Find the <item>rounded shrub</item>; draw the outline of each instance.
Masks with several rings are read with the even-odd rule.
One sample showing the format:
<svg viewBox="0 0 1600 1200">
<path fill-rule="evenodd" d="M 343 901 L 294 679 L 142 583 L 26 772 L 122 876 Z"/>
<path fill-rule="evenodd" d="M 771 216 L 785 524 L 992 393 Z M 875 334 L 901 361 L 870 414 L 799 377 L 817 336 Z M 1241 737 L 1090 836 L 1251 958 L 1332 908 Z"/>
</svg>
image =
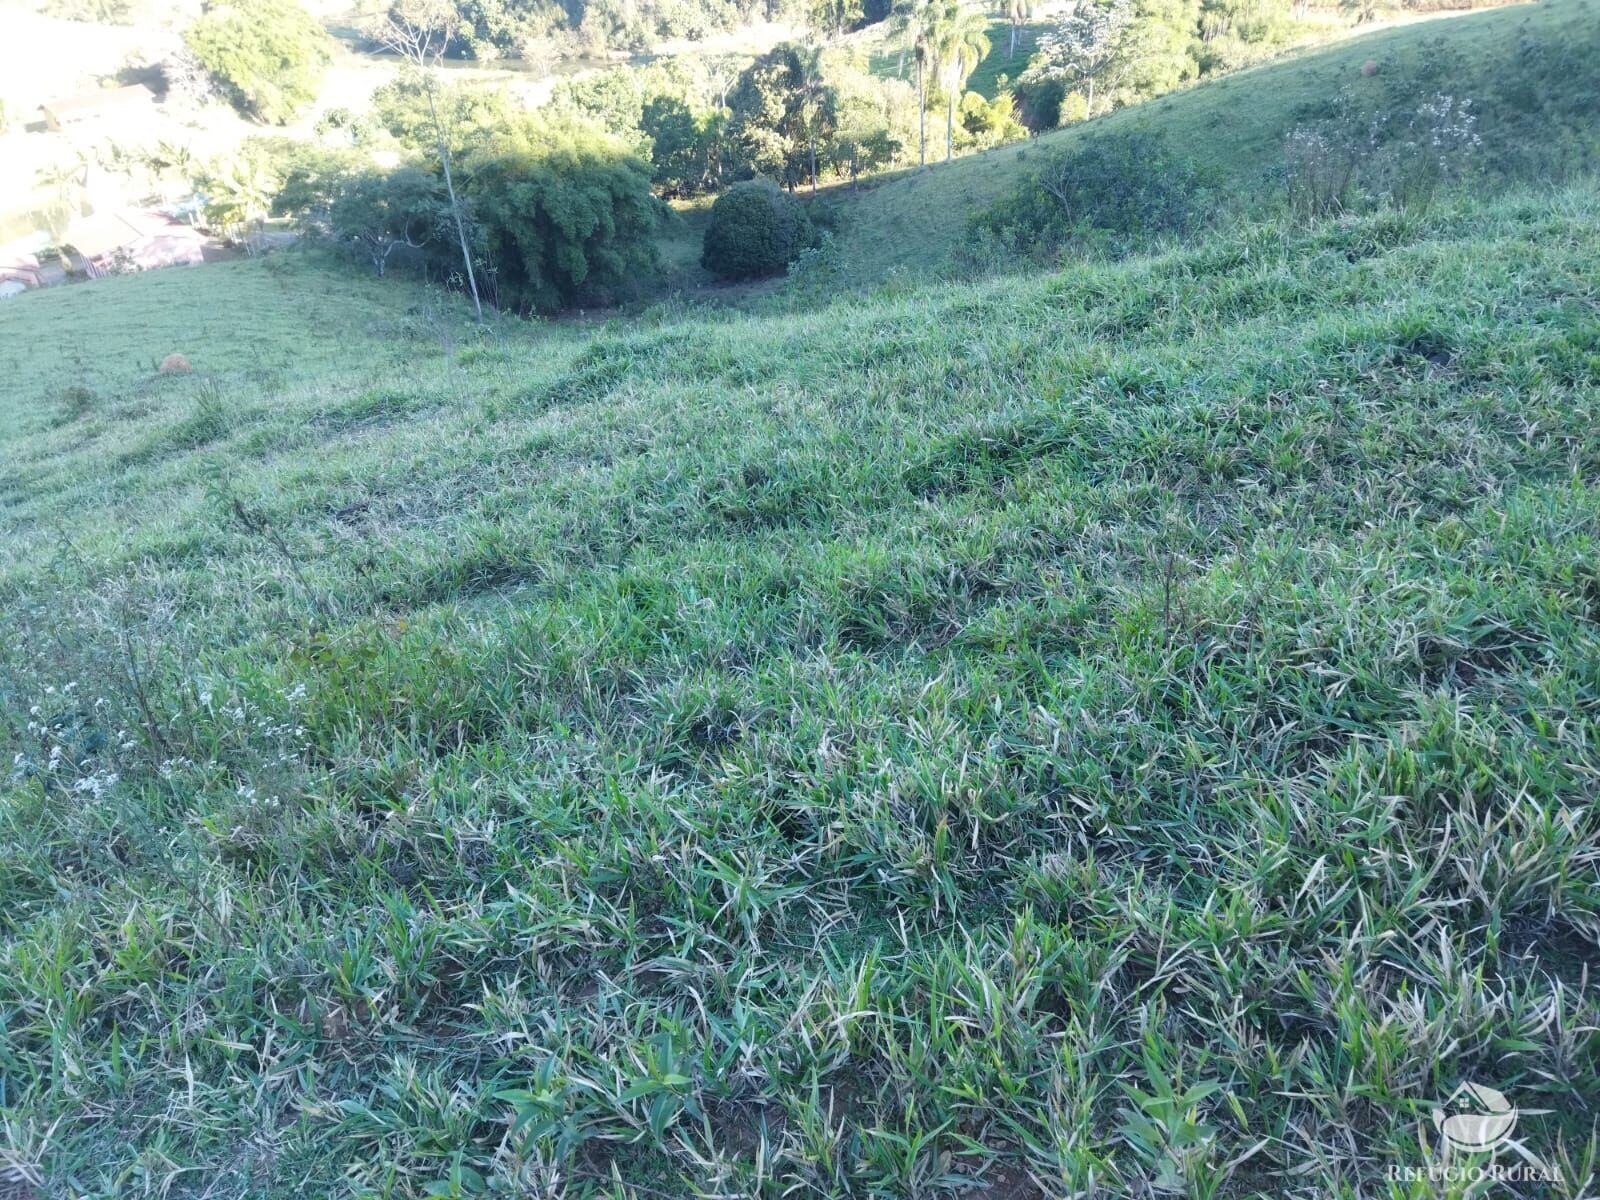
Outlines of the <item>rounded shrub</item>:
<svg viewBox="0 0 1600 1200">
<path fill-rule="evenodd" d="M 702 265 L 722 280 L 737 280 L 759 278 L 782 273 L 804 250 L 817 244 L 818 236 L 800 201 L 765 179 L 737 184 L 714 202 L 703 246 Z"/>
</svg>

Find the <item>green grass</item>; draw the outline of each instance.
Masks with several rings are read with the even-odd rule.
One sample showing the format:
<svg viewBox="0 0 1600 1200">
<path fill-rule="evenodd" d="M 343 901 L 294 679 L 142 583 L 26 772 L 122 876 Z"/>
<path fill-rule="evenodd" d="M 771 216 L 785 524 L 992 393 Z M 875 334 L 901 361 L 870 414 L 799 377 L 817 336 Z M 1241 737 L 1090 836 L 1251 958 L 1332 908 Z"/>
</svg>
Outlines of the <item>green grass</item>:
<svg viewBox="0 0 1600 1200">
<path fill-rule="evenodd" d="M 1028 21 L 1019 26 L 1013 52 L 1010 22 L 999 20 L 991 23 L 987 31 L 991 46 L 990 51 L 978 65 L 966 82 L 964 91 L 974 91 L 992 100 L 1000 89 L 999 77 L 1004 76 L 1013 83 L 1028 65 L 1040 35 L 1052 26 L 1046 21 Z M 902 57 L 898 47 L 880 44 L 869 54 L 869 71 L 881 77 L 914 79 L 914 69 L 908 61 L 902 75 Z"/>
<path fill-rule="evenodd" d="M 841 193 L 840 282 L 869 285 L 897 275 L 937 273 L 966 243 L 968 214 L 1018 186 L 1050 154 L 1069 149 L 1084 136 L 1145 127 L 1158 129 L 1205 169 L 1228 211 L 1254 211 L 1281 198 L 1275 173 L 1282 165 L 1284 135 L 1321 114 L 1341 89 L 1349 88 L 1366 101 L 1401 111 L 1438 91 L 1475 100 L 1484 142 L 1478 186 L 1495 191 L 1524 178 L 1549 178 L 1600 164 L 1600 13 L 1590 0 L 1545 0 L 1541 3 L 1402 26 L 1305 51 L 1034 139 L 890 177 L 859 193 Z M 1369 77 L 1361 72 L 1368 60 L 1379 68 Z"/>
<path fill-rule="evenodd" d="M 627 326 L 467 328 L 455 303 L 280 257 L 57 289 L 0 307 L 0 610 L 0 863 L 0 1179 L 18 1196 L 754 1196 L 1376 1196 L 1387 1166 L 1425 1162 L 1429 1105 L 1474 1078 L 1532 1110 L 1518 1136 L 1568 1179 L 1548 1195 L 1594 1194 L 1600 1003 L 1591 970 L 1600 931 L 1600 319 L 1600 192 L 1578 189 L 1299 230 L 1268 224 L 1153 257 L 761 315 L 666 312 Z M 160 377 L 153 364 L 177 350 L 197 372 Z"/>
<path fill-rule="evenodd" d="M 1018 27 L 1014 52 L 1012 48 L 1010 23 L 1003 21 L 992 23 L 988 31 L 991 44 L 990 51 L 979 64 L 967 81 L 966 90 L 977 92 L 992 100 L 1000 89 L 1000 79 L 1003 75 L 1009 81 L 1014 81 L 1026 68 L 1032 56 L 1039 36 L 1051 26 L 1043 22 L 1026 22 Z"/>
<path fill-rule="evenodd" d="M 670 215 L 666 218 L 656 239 L 660 257 L 662 276 L 661 289 L 665 291 L 703 287 L 713 283 L 713 277 L 701 265 L 700 261 L 706 229 L 709 225 L 712 197 L 699 197 L 689 200 L 672 201 Z"/>
</svg>

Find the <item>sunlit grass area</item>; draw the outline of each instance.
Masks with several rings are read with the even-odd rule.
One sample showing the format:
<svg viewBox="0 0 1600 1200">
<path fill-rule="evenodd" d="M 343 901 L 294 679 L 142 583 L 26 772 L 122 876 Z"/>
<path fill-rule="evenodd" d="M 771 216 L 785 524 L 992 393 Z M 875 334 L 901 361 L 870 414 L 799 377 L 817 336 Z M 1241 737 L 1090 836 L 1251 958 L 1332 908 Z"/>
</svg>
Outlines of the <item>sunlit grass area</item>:
<svg viewBox="0 0 1600 1200">
<path fill-rule="evenodd" d="M 1519 1137 L 1567 1178 L 1550 1196 L 1593 1192 L 1600 1008 L 1589 972 L 1600 927 L 1596 640 L 1600 624 L 1600 197 L 1589 187 L 1297 228 L 1270 223 L 1153 257 L 829 303 L 782 315 L 666 312 L 616 326 L 468 325 L 456 300 L 283 257 L 57 289 L 1 308 L 0 749 L 0 1072 L 6 1185 L 22 1196 L 476 1196 L 1378 1195 L 1387 1167 L 1428 1162 L 1428 1109 L 1464 1079 L 1488 1081 L 1539 1115 Z M 179 351 L 194 373 L 157 373 Z"/>
<path fill-rule="evenodd" d="M 992 47 L 965 82 L 964 91 L 974 91 L 992 100 L 1000 89 L 1002 77 L 1012 82 L 1026 69 L 1037 45 L 1039 36 L 1052 26 L 1045 20 L 1030 20 L 1019 23 L 1014 40 L 1010 22 L 997 20 L 991 23 L 987 32 Z M 870 35 L 881 42 L 870 54 L 870 68 L 874 74 L 887 77 L 914 79 L 912 59 L 887 37 L 875 30 Z"/>
<path fill-rule="evenodd" d="M 1071 151 L 1090 138 L 1152 129 L 1197 165 L 1210 183 L 1218 215 L 1255 214 L 1282 204 L 1284 139 L 1293 130 L 1327 115 L 1342 91 L 1359 103 L 1403 113 L 1437 93 L 1472 101 L 1483 143 L 1474 190 L 1491 193 L 1526 178 L 1559 179 L 1592 170 L 1600 158 L 1600 84 L 1588 66 L 1600 52 L 1600 17 L 1590 0 L 1550 1 L 1392 28 L 1309 49 L 1019 144 L 1008 144 L 920 171 L 910 170 L 845 194 L 836 283 L 873 284 L 890 277 L 923 276 L 947 270 L 968 246 L 968 214 L 1013 190 L 1053 155 Z M 990 30 L 997 47 L 1004 48 L 998 31 Z"/>
</svg>

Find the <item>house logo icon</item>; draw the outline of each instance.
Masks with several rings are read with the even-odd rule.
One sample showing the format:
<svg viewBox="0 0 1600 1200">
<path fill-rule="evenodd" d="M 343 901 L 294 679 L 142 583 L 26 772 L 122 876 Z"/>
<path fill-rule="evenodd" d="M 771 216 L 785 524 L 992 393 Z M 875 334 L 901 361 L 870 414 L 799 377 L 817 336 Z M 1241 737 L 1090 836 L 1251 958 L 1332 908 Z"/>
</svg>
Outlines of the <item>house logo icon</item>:
<svg viewBox="0 0 1600 1200">
<path fill-rule="evenodd" d="M 1432 1109 L 1432 1123 L 1451 1147 L 1462 1151 L 1479 1152 L 1497 1149 L 1511 1137 L 1518 1120 L 1518 1111 L 1500 1091 L 1470 1081 L 1462 1083 L 1443 1105 Z"/>
<path fill-rule="evenodd" d="M 1431 1123 L 1439 1135 L 1439 1146 L 1428 1148 L 1429 1156 L 1422 1165 L 1391 1163 L 1386 1170 L 1389 1181 L 1450 1186 L 1446 1194 L 1482 1194 L 1475 1189 L 1482 1185 L 1498 1183 L 1517 1189 L 1530 1182 L 1565 1182 L 1561 1169 L 1540 1159 L 1522 1142 L 1513 1138 L 1520 1116 L 1540 1115 L 1550 1110 L 1518 1108 L 1499 1090 L 1470 1081 L 1459 1084 L 1448 1100 L 1430 1109 Z M 1460 1193 L 1453 1185 L 1469 1185 L 1468 1193 Z M 1511 1152 L 1502 1157 L 1501 1149 Z"/>
</svg>

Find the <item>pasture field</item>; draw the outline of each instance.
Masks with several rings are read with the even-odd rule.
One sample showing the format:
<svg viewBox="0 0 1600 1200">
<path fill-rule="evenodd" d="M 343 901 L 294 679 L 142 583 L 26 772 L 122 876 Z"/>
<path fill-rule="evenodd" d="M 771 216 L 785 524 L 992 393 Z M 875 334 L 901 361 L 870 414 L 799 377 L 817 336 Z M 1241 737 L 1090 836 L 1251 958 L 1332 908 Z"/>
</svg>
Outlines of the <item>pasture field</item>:
<svg viewBox="0 0 1600 1200">
<path fill-rule="evenodd" d="M 1086 139 L 1141 130 L 1155 131 L 1202 168 L 1220 218 L 1255 218 L 1283 204 L 1283 143 L 1292 130 L 1327 117 L 1343 90 L 1359 105 L 1403 115 L 1438 93 L 1472 101 L 1482 142 L 1473 189 L 1490 193 L 1525 180 L 1557 181 L 1585 175 L 1600 166 L 1600 11 L 1591 0 L 1548 1 L 1399 26 L 1312 47 L 1032 139 L 961 157 L 932 169 L 877 177 L 860 188 L 837 187 L 841 232 L 833 286 L 871 286 L 886 280 L 948 275 L 968 245 L 967 214 L 1007 194 L 1055 154 L 1072 151 Z M 1005 47 L 1003 27 L 991 30 L 998 52 Z M 943 154 L 942 125 L 933 139 Z"/>
<path fill-rule="evenodd" d="M 1565 1179 L 1518 1194 L 1581 1197 L 1596 1188 L 1600 825 L 1600 192 L 1581 185 L 1298 227 L 1265 221 L 1163 253 L 1009 279 L 892 289 L 775 314 L 664 306 L 626 323 L 470 326 L 455 299 L 282 256 L 39 292 L 0 307 L 0 752 L 0 1178 L 15 1196 L 1418 1196 L 1437 1192 L 1385 1176 L 1433 1161 L 1431 1107 L 1468 1079 L 1499 1088 L 1526 1111 L 1518 1138 Z M 157 372 L 178 351 L 193 373 Z"/>
</svg>

